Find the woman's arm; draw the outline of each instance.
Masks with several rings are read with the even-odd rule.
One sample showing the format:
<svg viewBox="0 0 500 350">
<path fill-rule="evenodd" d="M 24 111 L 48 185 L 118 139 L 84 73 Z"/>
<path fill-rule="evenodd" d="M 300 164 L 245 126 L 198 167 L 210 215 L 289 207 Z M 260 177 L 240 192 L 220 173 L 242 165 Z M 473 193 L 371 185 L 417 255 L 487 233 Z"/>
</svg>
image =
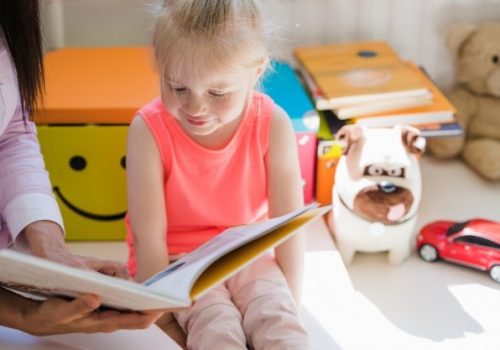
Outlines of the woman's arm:
<svg viewBox="0 0 500 350">
<path fill-rule="evenodd" d="M 72 255 L 64 241 L 64 232 L 62 224 L 62 218 L 56 201 L 54 197 L 37 138 L 34 123 L 23 120 L 20 113 L 16 113 L 8 124 L 4 133 L 0 135 L 0 215 L 6 223 L 15 247 L 21 250 L 30 251 L 34 255 L 76 267 L 88 268 L 111 275 L 127 278 L 127 272 L 124 265 L 116 262 Z M 7 233 L 7 230 L 1 231 Z"/>
<path fill-rule="evenodd" d="M 164 193 L 164 171 L 158 148 L 154 139 L 148 127 L 141 116 L 136 116 L 130 125 L 127 146 L 127 188 L 128 212 L 133 233 L 137 265 L 137 274 L 135 279 L 141 282 L 165 268 L 169 263 L 166 241 L 167 220 Z"/>
<path fill-rule="evenodd" d="M 276 106 L 271 122 L 269 151 L 267 156 L 269 211 L 270 217 L 280 216 L 303 207 L 303 195 L 295 135 L 289 118 L 281 108 Z M 276 259 L 286 278 L 295 301 L 299 304 L 301 297 L 305 248 L 305 237 L 303 232 L 300 232 L 279 246 L 275 250 Z"/>
<path fill-rule="evenodd" d="M 24 121 L 20 113 L 16 113 L 8 125 L 4 133 L 0 135 L 0 215 L 7 224 L 13 242 L 18 249 L 27 250 L 31 244 L 35 250 L 42 251 L 47 247 L 37 245 L 48 243 L 48 239 L 54 240 L 54 245 L 60 245 L 64 240 L 64 234 L 61 215 L 56 201 L 53 195 L 51 185 L 40 150 L 34 124 L 28 121 Z M 49 221 L 53 224 L 49 228 L 49 235 L 40 241 L 29 242 L 25 234 L 30 225 L 40 221 Z"/>
</svg>

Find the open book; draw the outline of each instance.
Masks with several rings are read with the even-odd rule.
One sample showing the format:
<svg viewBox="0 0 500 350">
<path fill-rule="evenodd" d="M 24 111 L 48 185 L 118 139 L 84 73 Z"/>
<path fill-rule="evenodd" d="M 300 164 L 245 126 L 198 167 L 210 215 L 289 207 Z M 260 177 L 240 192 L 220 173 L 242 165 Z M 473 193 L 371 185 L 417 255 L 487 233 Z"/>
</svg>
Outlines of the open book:
<svg viewBox="0 0 500 350">
<path fill-rule="evenodd" d="M 10 250 L 0 251 L 0 283 L 3 287 L 37 296 L 59 296 L 71 298 L 83 293 L 92 293 L 100 296 L 103 304 L 112 308 L 126 310 L 149 310 L 174 308 L 190 306 L 193 301 L 249 264 L 267 251 L 289 238 L 308 222 L 325 214 L 330 210 L 330 206 L 318 207 L 316 203 L 291 213 L 260 222 L 228 229 L 141 284 L 108 276 L 92 271 L 75 268 Z"/>
</svg>

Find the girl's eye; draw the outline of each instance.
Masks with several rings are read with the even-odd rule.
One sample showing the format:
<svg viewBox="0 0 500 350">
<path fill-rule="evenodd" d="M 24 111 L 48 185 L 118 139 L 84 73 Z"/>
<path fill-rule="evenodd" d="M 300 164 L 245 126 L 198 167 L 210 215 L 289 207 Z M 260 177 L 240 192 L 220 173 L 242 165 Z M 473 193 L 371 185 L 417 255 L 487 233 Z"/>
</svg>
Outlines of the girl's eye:
<svg viewBox="0 0 500 350">
<path fill-rule="evenodd" d="M 171 86 L 169 87 L 172 92 L 177 93 L 182 93 L 187 91 L 187 89 L 183 87 L 179 87 Z"/>
<path fill-rule="evenodd" d="M 209 91 L 209 94 L 215 97 L 223 97 L 227 95 L 228 94 L 224 92 L 214 91 Z"/>
</svg>

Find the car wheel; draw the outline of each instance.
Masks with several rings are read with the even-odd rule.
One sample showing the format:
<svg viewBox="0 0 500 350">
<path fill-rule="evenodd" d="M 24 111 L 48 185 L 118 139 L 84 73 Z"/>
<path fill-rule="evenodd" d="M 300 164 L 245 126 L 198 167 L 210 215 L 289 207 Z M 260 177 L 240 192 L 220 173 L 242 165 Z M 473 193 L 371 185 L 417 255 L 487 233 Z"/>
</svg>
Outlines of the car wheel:
<svg viewBox="0 0 500 350">
<path fill-rule="evenodd" d="M 424 260 L 428 262 L 432 262 L 437 260 L 438 258 L 438 253 L 437 249 L 433 246 L 429 244 L 424 244 L 424 245 L 420 247 L 419 252 L 420 257 Z"/>
<path fill-rule="evenodd" d="M 500 265 L 494 265 L 490 270 L 489 272 L 492 279 L 496 282 L 500 283 Z"/>
</svg>

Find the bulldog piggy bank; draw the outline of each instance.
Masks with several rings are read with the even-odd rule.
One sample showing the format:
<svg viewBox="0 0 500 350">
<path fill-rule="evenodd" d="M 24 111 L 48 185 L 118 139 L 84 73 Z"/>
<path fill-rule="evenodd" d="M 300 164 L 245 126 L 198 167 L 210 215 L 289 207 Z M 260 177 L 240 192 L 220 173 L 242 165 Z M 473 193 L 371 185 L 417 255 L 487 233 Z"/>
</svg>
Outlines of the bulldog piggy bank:
<svg viewBox="0 0 500 350">
<path fill-rule="evenodd" d="M 367 129 L 361 126 L 349 125 L 340 129 L 335 138 L 344 146 L 343 153 L 336 168 L 335 181 L 333 192 L 333 229 L 338 250 L 347 265 L 351 262 L 355 252 L 374 252 L 387 251 L 390 264 L 398 264 L 408 257 L 412 250 L 413 242 L 413 231 L 421 195 L 421 177 L 417 156 L 421 154 L 425 147 L 425 139 L 420 136 L 418 130 L 407 126 L 398 126 L 390 128 Z"/>
</svg>

